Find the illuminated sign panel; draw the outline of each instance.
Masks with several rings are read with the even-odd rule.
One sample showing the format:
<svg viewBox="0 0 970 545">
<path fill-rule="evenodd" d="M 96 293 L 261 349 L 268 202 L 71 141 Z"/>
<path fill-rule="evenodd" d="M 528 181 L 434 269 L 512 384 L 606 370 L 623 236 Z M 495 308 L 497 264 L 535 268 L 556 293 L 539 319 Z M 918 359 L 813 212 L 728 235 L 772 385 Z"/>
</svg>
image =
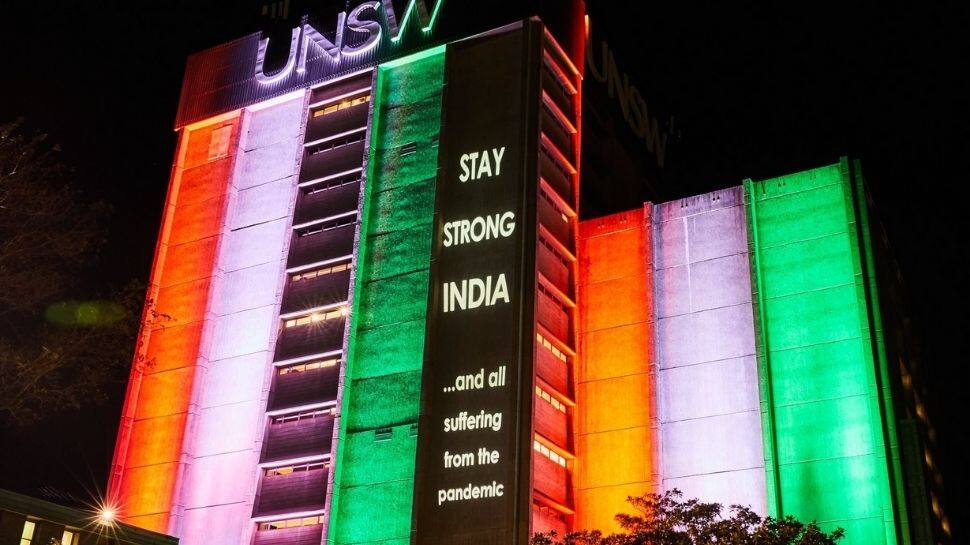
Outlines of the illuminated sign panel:
<svg viewBox="0 0 970 545">
<path fill-rule="evenodd" d="M 524 53 L 528 44 L 522 27 L 494 35 L 454 44 L 447 51 L 443 122 L 436 193 L 436 211 L 430 296 L 417 486 L 415 497 L 416 545 L 481 544 L 508 544 L 528 529 L 529 467 L 531 421 L 531 324 L 534 279 L 525 271 L 533 271 L 534 239 L 534 175 L 535 163 L 526 159 L 535 147 L 535 127 L 529 127 L 528 81 L 523 75 L 532 58 Z"/>
</svg>

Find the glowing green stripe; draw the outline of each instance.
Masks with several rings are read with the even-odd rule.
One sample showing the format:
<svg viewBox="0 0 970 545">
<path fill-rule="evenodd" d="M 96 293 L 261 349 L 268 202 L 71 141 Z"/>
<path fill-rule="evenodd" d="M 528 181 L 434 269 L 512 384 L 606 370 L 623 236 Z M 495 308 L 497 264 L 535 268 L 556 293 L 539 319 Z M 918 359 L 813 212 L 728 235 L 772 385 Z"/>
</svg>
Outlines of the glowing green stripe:
<svg viewBox="0 0 970 545">
<path fill-rule="evenodd" d="M 434 199 L 444 55 L 443 46 L 382 65 L 378 70 L 373 102 L 374 116 L 371 130 L 366 189 L 361 219 L 361 234 L 341 413 L 328 538 L 332 544 L 359 544 L 406 545 L 409 541 L 417 437 L 415 433 L 419 406 Z M 401 153 L 402 146 L 414 142 L 418 146 L 414 153 Z"/>
<path fill-rule="evenodd" d="M 891 463 L 887 461 L 886 436 L 895 445 L 892 413 L 884 411 L 877 372 L 886 384 L 882 352 L 869 332 L 881 328 L 871 317 L 866 290 L 874 290 L 869 267 L 863 269 L 859 246 L 867 243 L 867 226 L 858 239 L 852 183 L 839 164 L 760 182 L 746 182 L 753 275 L 758 318 L 759 354 L 769 506 L 772 515 L 792 515 L 804 520 L 817 520 L 827 528 L 843 526 L 848 534 L 843 544 L 897 544 L 897 512 L 890 486 Z"/>
</svg>

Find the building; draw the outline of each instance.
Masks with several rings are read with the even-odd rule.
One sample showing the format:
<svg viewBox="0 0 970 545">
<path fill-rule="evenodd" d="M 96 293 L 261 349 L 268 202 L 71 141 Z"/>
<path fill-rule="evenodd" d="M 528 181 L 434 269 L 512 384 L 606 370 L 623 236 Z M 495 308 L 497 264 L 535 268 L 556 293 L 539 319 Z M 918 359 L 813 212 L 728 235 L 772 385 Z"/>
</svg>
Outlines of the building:
<svg viewBox="0 0 970 545">
<path fill-rule="evenodd" d="M 442 2 L 384 0 L 334 12 L 329 28 L 304 21 L 292 29 L 288 54 L 270 62 L 269 42 L 257 33 L 190 57 L 176 123 L 179 141 L 109 485 L 109 497 L 126 521 L 198 544 L 525 544 L 533 531 L 612 527 L 626 496 L 676 487 L 702 499 L 746 504 L 763 513 L 795 515 L 848 529 L 847 543 L 922 543 L 945 534 L 932 525 L 918 427 L 906 412 L 900 370 L 883 334 L 868 216 L 858 169 L 849 162 L 599 218 L 580 220 L 584 19 L 580 2 L 524 4 L 471 23 Z"/>
<path fill-rule="evenodd" d="M 123 523 L 107 519 L 95 512 L 61 505 L 5 490 L 0 490 L 0 542 L 6 544 L 31 545 L 178 545 L 178 539 Z"/>
</svg>

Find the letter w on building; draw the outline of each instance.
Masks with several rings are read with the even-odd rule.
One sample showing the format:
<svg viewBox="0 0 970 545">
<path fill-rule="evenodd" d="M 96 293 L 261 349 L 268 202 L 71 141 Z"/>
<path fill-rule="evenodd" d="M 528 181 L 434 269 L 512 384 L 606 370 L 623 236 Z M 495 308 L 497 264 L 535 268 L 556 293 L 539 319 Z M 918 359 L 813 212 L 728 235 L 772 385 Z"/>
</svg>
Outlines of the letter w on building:
<svg viewBox="0 0 970 545">
<path fill-rule="evenodd" d="M 427 33 L 431 32 L 441 5 L 444 0 L 436 0 L 430 14 L 424 0 L 409 0 L 400 23 L 398 23 L 392 0 L 381 0 L 383 5 L 389 33 L 392 41 L 396 43 L 400 41 L 406 30 L 411 19 L 416 16 L 418 23 L 421 27 L 422 32 Z"/>
</svg>

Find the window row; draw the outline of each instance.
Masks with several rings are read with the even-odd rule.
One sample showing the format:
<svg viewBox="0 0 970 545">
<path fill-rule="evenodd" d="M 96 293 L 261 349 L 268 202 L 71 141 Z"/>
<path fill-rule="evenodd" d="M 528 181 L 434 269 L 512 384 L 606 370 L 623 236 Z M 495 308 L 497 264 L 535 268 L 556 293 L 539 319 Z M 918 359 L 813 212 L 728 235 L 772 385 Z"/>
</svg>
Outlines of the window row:
<svg viewBox="0 0 970 545">
<path fill-rule="evenodd" d="M 267 477 L 276 476 L 289 475 L 289 474 L 323 469 L 327 467 L 326 462 L 314 462 L 316 463 L 311 463 L 266 469 L 264 473 Z"/>
<path fill-rule="evenodd" d="M 557 90 L 565 96 L 569 97 L 575 94 L 574 86 L 568 80 L 556 61 L 551 58 L 548 54 L 544 54 L 544 64 L 548 71 L 553 81 L 557 86 Z"/>
<path fill-rule="evenodd" d="M 361 104 L 369 102 L 371 96 L 367 95 L 366 95 L 355 98 L 350 98 L 328 105 L 313 112 L 313 117 L 316 118 Z"/>
<path fill-rule="evenodd" d="M 26 520 L 24 524 L 19 545 L 30 545 L 34 536 L 36 525 L 34 521 Z M 61 540 L 58 542 L 52 538 L 51 543 L 58 545 L 77 545 L 78 537 L 78 533 L 65 529 L 62 534 Z"/>
<path fill-rule="evenodd" d="M 562 162 L 567 160 L 549 149 L 545 145 L 540 146 L 540 151 L 550 162 L 557 171 L 568 180 L 572 178 L 572 173 Z"/>
<path fill-rule="evenodd" d="M 359 184 L 362 180 L 359 172 L 355 172 L 349 175 L 326 179 L 311 183 L 307 182 L 305 193 L 311 195 L 335 189 L 348 184 Z"/>
<path fill-rule="evenodd" d="M 295 327 L 323 321 L 345 317 L 349 314 L 349 310 L 345 305 L 333 310 L 317 312 L 304 316 L 285 320 L 283 325 L 287 328 Z"/>
<path fill-rule="evenodd" d="M 549 250 L 558 261 L 563 265 L 568 267 L 570 265 L 570 261 L 560 253 L 560 250 L 542 236 L 540 236 L 539 241 L 542 245 L 544 247 Z"/>
<path fill-rule="evenodd" d="M 316 234 L 354 223 L 356 222 L 356 211 L 352 212 L 342 217 L 319 223 L 317 223 L 297 229 L 297 235 L 300 237 L 304 237 Z"/>
<path fill-rule="evenodd" d="M 260 523 L 258 527 L 259 531 L 274 530 L 304 526 L 310 526 L 324 523 L 324 515 L 317 515 L 317 516 L 297 518 Z"/>
<path fill-rule="evenodd" d="M 541 283 L 536 283 L 537 292 L 544 294 L 549 299 L 551 303 L 557 307 L 563 312 L 568 312 L 568 306 L 561 300 L 559 295 Z"/>
<path fill-rule="evenodd" d="M 345 271 L 351 268 L 351 263 L 348 262 L 322 268 L 292 275 L 291 281 L 295 282 L 311 279 L 339 272 Z"/>
<path fill-rule="evenodd" d="M 566 405 L 561 402 L 556 398 L 552 396 L 547 392 L 540 387 L 536 385 L 536 395 L 551 405 L 556 409 L 563 413 L 566 413 L 567 409 Z"/>
<path fill-rule="evenodd" d="M 293 373 L 300 373 L 311 370 L 334 367 L 341 361 L 338 357 L 333 359 L 321 360 L 298 364 L 279 368 L 277 372 L 279 376 L 287 375 Z"/>
<path fill-rule="evenodd" d="M 534 502 L 534 506 L 539 512 L 542 516 L 556 520 L 562 522 L 566 522 L 566 517 L 560 512 L 547 506 Z"/>
<path fill-rule="evenodd" d="M 358 131 L 353 134 L 331 139 L 321 143 L 313 145 L 309 151 L 310 156 L 316 155 L 357 143 L 363 142 L 365 138 L 365 133 L 362 131 Z"/>
<path fill-rule="evenodd" d="M 552 206 L 555 211 L 559 214 L 559 216 L 564 223 L 569 223 L 569 218 L 556 201 L 544 191 L 540 190 L 539 194 L 546 202 Z"/>
<path fill-rule="evenodd" d="M 565 363 L 567 362 L 567 356 L 562 352 L 542 335 L 538 333 L 536 335 L 537 344 L 545 348 L 550 351 L 553 355 Z"/>
<path fill-rule="evenodd" d="M 555 463 L 563 467 L 566 467 L 566 459 L 562 456 L 537 440 L 534 440 L 534 450 L 551 460 Z"/>
<path fill-rule="evenodd" d="M 334 408 L 329 408 L 325 409 L 322 409 L 297 413 L 296 414 L 274 417 L 272 420 L 272 424 L 279 424 L 323 417 L 332 417 L 336 412 Z"/>
</svg>

